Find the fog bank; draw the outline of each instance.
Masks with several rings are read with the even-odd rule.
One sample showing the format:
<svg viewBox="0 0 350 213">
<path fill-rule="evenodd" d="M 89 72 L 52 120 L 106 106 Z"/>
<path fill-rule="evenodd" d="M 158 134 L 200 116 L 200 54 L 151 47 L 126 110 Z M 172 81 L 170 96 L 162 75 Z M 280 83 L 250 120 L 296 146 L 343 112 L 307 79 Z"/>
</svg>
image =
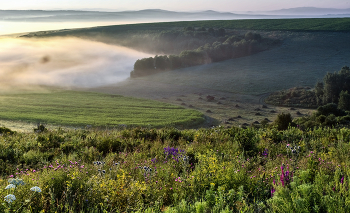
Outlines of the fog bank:
<svg viewBox="0 0 350 213">
<path fill-rule="evenodd" d="M 129 77 L 131 71 L 134 63 L 137 59 L 151 56 L 128 48 L 118 46 L 114 46 L 96 42 L 73 38 L 67 38 L 43 40 L 11 39 L 7 38 L 5 39 L 0 39 L 0 84 L 4 87 L 18 87 L 30 85 L 43 85 L 65 87 L 81 87 L 85 88 L 94 87 L 121 82 Z"/>
</svg>

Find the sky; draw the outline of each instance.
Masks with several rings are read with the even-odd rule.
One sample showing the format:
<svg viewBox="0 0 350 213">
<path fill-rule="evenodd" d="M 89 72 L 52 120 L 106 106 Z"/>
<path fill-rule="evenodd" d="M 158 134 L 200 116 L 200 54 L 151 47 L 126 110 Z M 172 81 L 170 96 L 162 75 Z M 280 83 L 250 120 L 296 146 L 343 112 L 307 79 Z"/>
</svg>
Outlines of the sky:
<svg viewBox="0 0 350 213">
<path fill-rule="evenodd" d="M 244 11 L 265 11 L 301 7 L 337 8 L 342 9 L 350 8 L 350 0 L 292 0 L 294 1 L 286 0 L 173 0 L 169 1 L 165 0 L 16 0 L 8 1 L 4 0 L 0 2 L 0 7 L 2 10 L 11 9 L 34 9 L 53 10 L 60 9 L 67 10 L 74 9 L 78 10 L 97 9 L 121 11 L 130 10 L 155 9 L 160 9 L 176 11 L 194 11 L 211 10 L 231 12 Z"/>
</svg>

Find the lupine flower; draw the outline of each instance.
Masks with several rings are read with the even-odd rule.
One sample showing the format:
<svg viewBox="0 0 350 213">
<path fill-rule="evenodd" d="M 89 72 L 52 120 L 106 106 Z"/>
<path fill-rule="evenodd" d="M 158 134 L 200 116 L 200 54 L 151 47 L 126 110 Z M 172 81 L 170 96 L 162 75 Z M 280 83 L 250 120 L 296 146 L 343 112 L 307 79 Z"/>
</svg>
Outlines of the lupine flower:
<svg viewBox="0 0 350 213">
<path fill-rule="evenodd" d="M 267 157 L 268 155 L 268 149 L 265 149 L 263 153 L 262 154 L 262 155 Z"/>
<path fill-rule="evenodd" d="M 275 191 L 276 191 L 272 186 L 271 191 L 271 197 L 273 197 Z"/>
<path fill-rule="evenodd" d="M 30 189 L 31 191 L 40 193 L 41 191 L 40 187 L 36 186 L 35 186 Z"/>
<path fill-rule="evenodd" d="M 16 200 L 16 199 L 15 195 L 11 194 L 8 195 L 4 197 L 4 198 L 6 202 L 11 203 Z"/>
<path fill-rule="evenodd" d="M 7 185 L 5 189 L 15 189 L 16 187 L 17 186 L 13 184 L 9 184 L 8 187 Z"/>
</svg>

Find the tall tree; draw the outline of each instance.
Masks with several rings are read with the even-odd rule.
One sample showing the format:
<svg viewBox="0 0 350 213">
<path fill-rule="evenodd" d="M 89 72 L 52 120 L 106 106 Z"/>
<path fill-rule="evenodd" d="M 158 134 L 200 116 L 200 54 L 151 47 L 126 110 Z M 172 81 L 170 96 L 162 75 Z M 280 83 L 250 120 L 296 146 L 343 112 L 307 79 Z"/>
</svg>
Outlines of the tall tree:
<svg viewBox="0 0 350 213">
<path fill-rule="evenodd" d="M 319 106 L 323 104 L 324 86 L 322 82 L 317 82 L 317 83 L 315 87 L 315 93 L 316 97 L 317 105 L 319 105 Z"/>
<path fill-rule="evenodd" d="M 327 73 L 327 74 L 324 78 L 324 91 L 323 104 L 332 103 L 337 103 L 338 101 L 339 94 L 341 90 L 340 90 L 338 82 L 337 83 L 338 78 L 337 73 Z"/>
<path fill-rule="evenodd" d="M 341 109 L 348 111 L 350 111 L 350 93 L 349 95 L 348 91 L 341 91 L 340 95 L 339 96 L 338 108 Z"/>
</svg>

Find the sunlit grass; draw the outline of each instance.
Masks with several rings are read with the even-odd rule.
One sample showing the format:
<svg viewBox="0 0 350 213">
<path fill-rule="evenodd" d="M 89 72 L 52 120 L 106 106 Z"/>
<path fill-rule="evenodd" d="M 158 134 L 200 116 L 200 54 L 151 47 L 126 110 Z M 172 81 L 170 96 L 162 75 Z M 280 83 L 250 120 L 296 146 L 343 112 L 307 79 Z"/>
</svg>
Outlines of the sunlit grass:
<svg viewBox="0 0 350 213">
<path fill-rule="evenodd" d="M 57 91 L 49 93 L 4 94 L 0 96 L 0 119 L 7 120 L 13 120 L 31 122 L 42 122 L 57 125 L 82 126 L 86 125 L 99 126 L 111 126 L 124 125 L 147 126 L 158 127 L 165 126 L 184 125 L 189 126 L 199 124 L 204 120 L 200 112 L 193 110 L 185 109 L 182 107 L 149 100 L 126 97 L 115 95 L 82 92 L 64 91 Z"/>
</svg>

